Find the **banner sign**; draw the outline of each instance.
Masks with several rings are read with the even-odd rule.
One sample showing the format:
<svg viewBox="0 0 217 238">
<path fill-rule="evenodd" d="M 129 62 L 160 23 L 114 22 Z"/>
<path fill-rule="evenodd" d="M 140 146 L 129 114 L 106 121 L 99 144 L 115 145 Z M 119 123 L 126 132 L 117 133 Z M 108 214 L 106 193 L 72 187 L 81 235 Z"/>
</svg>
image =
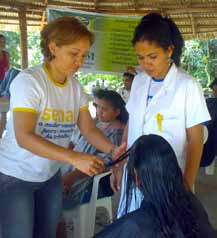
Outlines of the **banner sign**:
<svg viewBox="0 0 217 238">
<path fill-rule="evenodd" d="M 120 16 L 100 14 L 74 10 L 62 9 L 56 9 L 48 8 L 48 20 L 52 20 L 65 15 L 71 15 L 77 17 L 87 25 L 89 29 L 95 34 L 95 42 L 91 48 L 89 52 L 88 56 L 81 70 L 88 72 L 123 72 L 127 66 L 134 66 L 138 65 L 134 50 L 131 42 L 133 36 L 134 30 L 140 19 L 139 17 Z"/>
</svg>

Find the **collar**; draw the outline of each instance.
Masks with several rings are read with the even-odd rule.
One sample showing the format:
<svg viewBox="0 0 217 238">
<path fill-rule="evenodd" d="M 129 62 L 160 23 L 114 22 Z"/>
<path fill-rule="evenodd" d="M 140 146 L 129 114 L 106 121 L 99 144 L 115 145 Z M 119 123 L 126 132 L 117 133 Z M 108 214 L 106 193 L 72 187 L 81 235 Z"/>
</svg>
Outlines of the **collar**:
<svg viewBox="0 0 217 238">
<path fill-rule="evenodd" d="M 175 87 L 177 78 L 177 75 L 178 69 L 174 63 L 173 63 L 171 67 L 164 80 L 163 88 L 167 91 L 170 90 L 168 91 L 173 91 Z"/>
<path fill-rule="evenodd" d="M 68 79 L 62 84 L 55 81 L 52 76 L 45 63 L 44 64 L 43 62 L 42 67 L 48 78 L 52 83 L 58 87 L 62 88 L 66 86 L 67 86 L 68 82 Z"/>
<path fill-rule="evenodd" d="M 155 82 L 159 82 L 160 83 L 164 81 L 164 78 L 160 79 L 155 79 L 157 78 L 152 77 L 152 80 Z"/>
</svg>

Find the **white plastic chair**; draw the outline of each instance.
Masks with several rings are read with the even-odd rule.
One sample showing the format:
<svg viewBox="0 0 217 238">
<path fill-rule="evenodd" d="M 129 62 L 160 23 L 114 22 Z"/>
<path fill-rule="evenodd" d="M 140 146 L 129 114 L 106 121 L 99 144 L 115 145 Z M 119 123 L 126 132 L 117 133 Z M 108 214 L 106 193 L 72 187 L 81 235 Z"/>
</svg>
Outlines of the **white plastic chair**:
<svg viewBox="0 0 217 238">
<path fill-rule="evenodd" d="M 97 207 L 102 207 L 106 209 L 108 213 L 109 217 L 109 222 L 113 221 L 112 220 L 112 204 L 111 197 L 107 197 L 99 199 L 98 198 L 98 193 L 99 183 L 102 178 L 112 173 L 110 171 L 102 174 L 97 175 L 94 177 L 93 186 L 90 202 L 77 207 L 75 209 L 69 210 L 65 210 L 63 213 L 65 219 L 67 224 L 68 224 L 66 228 L 67 230 L 67 238 L 90 238 L 94 236 L 95 225 L 96 215 L 96 211 Z"/>
<path fill-rule="evenodd" d="M 205 174 L 208 175 L 214 175 L 215 165 L 215 160 L 217 159 L 216 155 L 213 161 L 209 166 L 205 167 Z M 208 138 L 208 130 L 206 126 L 204 126 L 204 144 L 205 144 Z"/>
<path fill-rule="evenodd" d="M 209 135 L 207 126 L 203 126 L 203 130 L 204 128 L 203 133 L 203 143 L 204 145 L 207 141 Z"/>
<path fill-rule="evenodd" d="M 206 175 L 214 175 L 215 165 L 215 160 L 217 159 L 216 155 L 215 158 L 211 164 L 209 166 L 205 167 L 205 171 Z"/>
</svg>

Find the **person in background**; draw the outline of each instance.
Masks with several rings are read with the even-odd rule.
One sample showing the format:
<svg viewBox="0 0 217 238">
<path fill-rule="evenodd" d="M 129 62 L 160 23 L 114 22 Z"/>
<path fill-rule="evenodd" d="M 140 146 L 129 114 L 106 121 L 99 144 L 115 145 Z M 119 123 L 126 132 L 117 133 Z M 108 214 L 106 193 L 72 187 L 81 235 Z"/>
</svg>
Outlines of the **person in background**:
<svg viewBox="0 0 217 238">
<path fill-rule="evenodd" d="M 179 68 L 181 55 L 184 42 L 182 35 L 174 22 L 169 18 L 156 13 L 152 13 L 144 16 L 136 27 L 132 42 L 140 65 L 143 71 L 135 76 L 132 86 L 129 100 L 126 106 L 129 113 L 129 121 L 123 137 L 130 147 L 138 137 L 144 134 L 156 134 L 161 136 L 167 140 L 175 151 L 178 162 L 188 185 L 192 190 L 200 163 L 203 147 L 203 134 L 204 128 L 202 123 L 210 120 L 210 116 L 207 109 L 201 86 L 196 80 L 183 70 Z M 120 190 L 120 182 L 123 172 L 123 165 L 118 169 L 114 169 L 111 177 L 111 185 L 114 191 Z M 121 205 L 125 199 L 126 192 L 125 190 L 127 182 L 124 175 L 123 176 L 119 209 L 118 214 L 119 218 L 123 213 L 123 206 Z M 143 197 L 139 189 L 137 194 L 132 197 L 130 212 L 139 207 Z"/>
<path fill-rule="evenodd" d="M 127 67 L 125 72 L 123 74 L 123 79 L 124 87 L 122 88 L 118 91 L 119 93 L 122 97 L 127 104 L 127 102 L 128 101 L 130 94 L 130 92 L 133 80 L 136 74 L 136 72 L 134 68 L 132 67 Z"/>
<path fill-rule="evenodd" d="M 128 113 L 125 108 L 125 103 L 121 97 L 117 92 L 110 90 L 102 89 L 98 89 L 93 92 L 94 98 L 94 105 L 96 108 L 96 120 L 95 118 L 96 127 L 100 129 L 104 134 L 108 138 L 116 145 L 120 145 L 121 143 L 124 128 L 128 120 Z M 88 202 L 92 188 L 93 179 L 89 177 L 83 173 L 69 165 L 67 165 L 62 168 L 63 173 L 65 174 L 62 179 L 65 189 L 69 192 L 71 188 L 74 192 L 69 194 L 71 194 L 70 202 L 67 204 L 72 208 L 85 202 Z M 101 158 L 105 161 L 105 165 L 111 161 L 111 158 L 91 144 L 80 134 L 74 147 L 73 150 L 77 152 L 83 152 L 95 155 Z M 90 190 L 88 194 L 88 198 L 84 199 L 85 191 L 88 187 Z M 74 191 L 75 187 L 79 188 L 80 193 Z"/>
<path fill-rule="evenodd" d="M 143 238 L 203 238 L 207 237 L 212 238 L 217 238 L 217 232 L 212 227 L 209 221 L 207 213 L 200 202 L 190 190 L 184 180 L 182 172 L 177 162 L 176 156 L 170 144 L 162 136 L 149 134 L 139 137 L 134 143 L 131 149 L 127 166 L 127 197 L 125 205 L 125 215 L 107 227 L 102 231 L 96 234 L 95 238 L 130 238 L 134 237 Z M 128 205 L 132 192 L 136 187 L 140 190 L 144 198 L 139 209 L 127 215 Z"/>
<path fill-rule="evenodd" d="M 18 74 L 10 86 L 10 109 L 11 115 L 8 122 L 5 136 L 0 140 L 0 225 L 3 238 L 13 238 L 17 237 L 28 238 L 35 237 L 52 238 L 56 237 L 56 228 L 61 213 L 62 203 L 62 187 L 60 169 L 64 161 L 72 165 L 86 174 L 92 176 L 104 171 L 104 161 L 96 156 L 85 153 L 72 151 L 68 149 L 73 130 L 76 124 L 84 137 L 98 149 L 114 158 L 125 150 L 125 145 L 118 148 L 97 128 L 88 111 L 88 100 L 79 83 L 73 76 L 83 63 L 94 38 L 93 34 L 87 29 L 85 25 L 76 18 L 69 16 L 64 16 L 48 23 L 41 32 L 41 47 L 45 62 L 35 67 L 26 69 Z"/>
<path fill-rule="evenodd" d="M 213 89 L 212 90 L 212 94 L 214 98 L 217 98 L 217 78 L 215 78 L 211 83 L 209 86 L 209 88 Z"/>
<path fill-rule="evenodd" d="M 217 153 L 217 146 L 216 148 L 217 141 L 217 78 L 215 78 L 211 83 L 209 86 L 212 90 L 212 95 L 211 97 L 207 97 L 206 100 L 207 107 L 211 117 L 211 120 L 206 123 L 205 124 L 205 125 L 207 129 L 208 138 L 204 146 L 202 157 L 200 164 L 200 166 L 205 167 L 206 167 L 212 164 L 216 157 Z"/>
<path fill-rule="evenodd" d="M 4 35 L 0 34 L 0 85 L 1 83 L 4 78 L 6 72 L 9 68 L 9 53 L 3 49 L 5 49 L 6 42 L 6 39 Z"/>
<path fill-rule="evenodd" d="M 6 128 L 7 117 L 8 107 L 5 105 L 9 105 L 10 95 L 10 90 L 9 92 L 10 85 L 13 80 L 20 71 L 14 68 L 10 68 L 6 73 L 4 79 L 3 79 L 1 84 L 0 85 L 0 107 L 2 108 L 6 108 L 5 110 L 1 110 L 0 115 L 0 138 L 2 137 L 3 133 Z"/>
</svg>

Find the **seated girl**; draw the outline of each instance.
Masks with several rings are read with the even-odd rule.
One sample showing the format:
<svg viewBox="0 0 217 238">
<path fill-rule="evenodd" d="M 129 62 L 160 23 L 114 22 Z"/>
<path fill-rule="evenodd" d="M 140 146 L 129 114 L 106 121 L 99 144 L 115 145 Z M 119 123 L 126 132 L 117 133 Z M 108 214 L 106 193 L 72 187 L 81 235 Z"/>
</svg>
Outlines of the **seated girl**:
<svg viewBox="0 0 217 238">
<path fill-rule="evenodd" d="M 130 152 L 127 168 L 127 187 L 126 191 L 127 195 L 125 207 L 125 216 L 117 220 L 95 236 L 97 238 L 131 238 L 133 237 L 144 238 L 217 238 L 217 232 L 211 226 L 209 222 L 208 217 L 203 207 L 197 198 L 191 193 L 183 179 L 182 172 L 178 165 L 174 151 L 167 141 L 158 135 L 145 135 L 137 139 Z M 144 197 L 140 208 L 133 212 L 128 213 L 128 205 L 134 190 L 136 186 L 140 189 Z"/>
<path fill-rule="evenodd" d="M 122 138 L 124 128 L 128 120 L 128 114 L 125 108 L 125 103 L 119 94 L 115 91 L 99 89 L 99 90 L 93 92 L 95 100 L 94 104 L 96 108 L 96 113 L 97 117 L 96 122 L 96 126 L 115 144 L 120 146 Z M 92 188 L 93 178 L 89 177 L 77 170 L 71 167 L 70 167 L 64 172 L 63 181 L 65 189 L 64 203 L 63 205 L 65 209 L 71 209 L 76 206 L 84 203 L 89 202 L 91 194 Z M 109 162 L 112 159 L 107 155 L 106 155 L 88 143 L 84 137 L 80 135 L 74 148 L 75 151 L 88 153 L 99 156 L 105 160 L 105 164 Z M 100 196 L 110 196 L 112 193 L 109 183 L 109 177 L 102 178 L 102 183 L 99 187 L 100 191 Z"/>
</svg>

